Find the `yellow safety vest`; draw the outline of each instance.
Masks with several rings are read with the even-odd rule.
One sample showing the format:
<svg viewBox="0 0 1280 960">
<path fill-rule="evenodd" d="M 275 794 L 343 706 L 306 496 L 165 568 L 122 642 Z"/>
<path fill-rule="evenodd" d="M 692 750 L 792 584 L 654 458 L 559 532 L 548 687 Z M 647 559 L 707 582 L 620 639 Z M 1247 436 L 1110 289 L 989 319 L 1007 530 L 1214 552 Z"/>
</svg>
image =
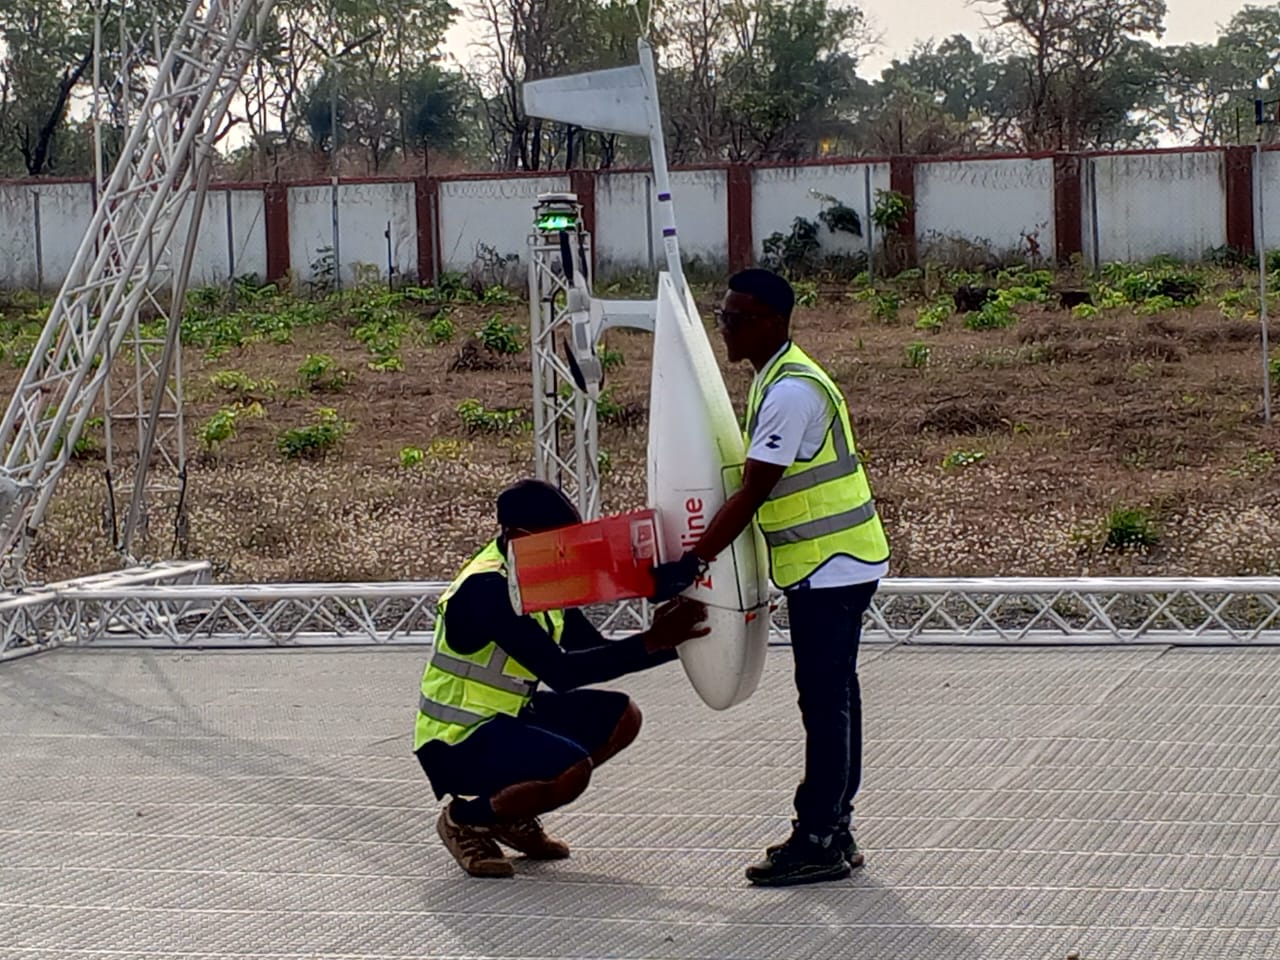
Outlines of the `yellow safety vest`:
<svg viewBox="0 0 1280 960">
<path fill-rule="evenodd" d="M 784 376 L 808 377 L 826 392 L 838 416 L 833 417 L 821 448 L 811 459 L 794 462 L 783 474 L 756 516 L 769 550 L 771 579 L 782 590 L 805 580 L 827 560 L 842 554 L 869 564 L 888 560 L 889 548 L 865 471 L 856 454 L 854 436 L 843 394 L 825 371 L 793 342 L 754 379 L 747 403 L 745 436 L 748 446 L 759 416 L 760 407 L 769 388 Z"/>
<path fill-rule="evenodd" d="M 422 676 L 414 746 L 415 751 L 428 741 L 439 740 L 453 745 L 467 738 L 483 723 L 499 714 L 517 715 L 530 700 L 539 680 L 526 668 L 491 641 L 475 653 L 462 654 L 449 645 L 446 634 L 445 615 L 448 602 L 469 576 L 491 572 L 506 573 L 506 562 L 496 540 L 490 543 L 466 565 L 438 602 L 434 634 L 434 650 Z M 564 619 L 562 611 L 551 611 L 545 614 L 535 614 L 534 618 L 558 645 L 562 641 Z"/>
</svg>

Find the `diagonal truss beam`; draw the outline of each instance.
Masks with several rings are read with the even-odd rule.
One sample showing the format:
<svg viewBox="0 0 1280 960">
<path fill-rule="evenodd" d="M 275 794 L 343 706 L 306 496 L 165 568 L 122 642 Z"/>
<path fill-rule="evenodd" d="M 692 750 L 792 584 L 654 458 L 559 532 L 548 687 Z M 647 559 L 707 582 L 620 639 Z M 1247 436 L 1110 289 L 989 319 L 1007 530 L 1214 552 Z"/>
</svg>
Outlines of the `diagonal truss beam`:
<svg viewBox="0 0 1280 960">
<path fill-rule="evenodd" d="M 180 219 L 194 197 L 200 206 L 214 139 L 234 96 L 274 0 L 192 0 L 183 14 L 92 218 L 0 427 L 0 582 L 22 582 L 22 567 L 61 474 L 126 337 L 146 307 L 162 308 L 155 295 L 155 281 L 161 270 L 155 253 L 168 250 Z M 144 371 L 138 356 L 140 378 L 157 380 L 152 389 L 165 390 L 173 351 L 167 350 L 160 364 Z M 199 218 L 193 209 L 184 241 L 183 263 L 171 275 L 185 273 Z M 180 279 L 173 294 L 166 340 L 174 339 L 184 285 Z M 164 403 L 156 402 L 151 426 L 141 426 L 139 440 L 153 428 Z M 146 471 L 149 462 L 140 458 L 135 470 Z M 145 344 L 134 342 L 135 353 L 146 353 Z"/>
</svg>

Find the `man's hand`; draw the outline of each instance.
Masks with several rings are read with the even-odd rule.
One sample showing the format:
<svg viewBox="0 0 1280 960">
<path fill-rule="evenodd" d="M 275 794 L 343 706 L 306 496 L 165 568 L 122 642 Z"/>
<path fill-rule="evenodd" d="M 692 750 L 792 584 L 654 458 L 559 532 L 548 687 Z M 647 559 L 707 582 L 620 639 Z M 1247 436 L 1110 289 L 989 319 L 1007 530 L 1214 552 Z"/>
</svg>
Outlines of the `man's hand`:
<svg viewBox="0 0 1280 960">
<path fill-rule="evenodd" d="M 655 583 L 655 590 L 649 599 L 653 602 L 660 603 L 675 597 L 691 586 L 706 569 L 707 564 L 690 551 L 686 551 L 679 560 L 657 565 L 652 572 Z"/>
<path fill-rule="evenodd" d="M 710 634 L 710 627 L 700 626 L 706 618 L 706 608 L 702 603 L 684 598 L 678 599 L 661 607 L 656 611 L 652 625 L 646 633 L 645 648 L 650 652 L 673 649 L 689 639 Z"/>
</svg>

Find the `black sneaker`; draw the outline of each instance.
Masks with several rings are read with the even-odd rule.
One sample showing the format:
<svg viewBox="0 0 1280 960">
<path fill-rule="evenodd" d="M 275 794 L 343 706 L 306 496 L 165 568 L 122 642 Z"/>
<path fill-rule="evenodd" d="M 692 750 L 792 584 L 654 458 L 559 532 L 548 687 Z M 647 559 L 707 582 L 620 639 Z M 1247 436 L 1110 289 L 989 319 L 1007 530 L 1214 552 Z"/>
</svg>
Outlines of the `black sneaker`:
<svg viewBox="0 0 1280 960">
<path fill-rule="evenodd" d="M 747 868 L 746 876 L 754 885 L 783 886 L 843 879 L 850 875 L 851 867 L 842 850 L 834 838 L 824 846 L 805 836 L 794 834 L 789 840 L 772 851 L 766 859 Z"/>
<path fill-rule="evenodd" d="M 859 849 L 851 831 L 847 829 L 839 829 L 833 837 L 833 844 L 841 850 L 847 863 L 853 868 L 862 867 L 865 863 L 865 856 Z M 785 845 L 780 843 L 766 847 L 766 855 L 770 857 L 781 849 Z"/>
</svg>

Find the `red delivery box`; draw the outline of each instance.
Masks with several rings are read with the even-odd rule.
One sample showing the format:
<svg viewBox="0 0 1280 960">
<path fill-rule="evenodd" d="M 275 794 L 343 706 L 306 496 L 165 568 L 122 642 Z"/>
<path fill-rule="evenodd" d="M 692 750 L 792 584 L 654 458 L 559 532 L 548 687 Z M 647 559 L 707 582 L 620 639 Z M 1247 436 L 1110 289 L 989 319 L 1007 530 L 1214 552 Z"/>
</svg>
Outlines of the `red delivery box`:
<svg viewBox="0 0 1280 960">
<path fill-rule="evenodd" d="M 509 588 L 513 609 L 522 614 L 652 596 L 654 585 L 651 571 L 659 561 L 659 521 L 655 509 L 642 509 L 518 538 L 509 542 L 507 551 Z"/>
</svg>

